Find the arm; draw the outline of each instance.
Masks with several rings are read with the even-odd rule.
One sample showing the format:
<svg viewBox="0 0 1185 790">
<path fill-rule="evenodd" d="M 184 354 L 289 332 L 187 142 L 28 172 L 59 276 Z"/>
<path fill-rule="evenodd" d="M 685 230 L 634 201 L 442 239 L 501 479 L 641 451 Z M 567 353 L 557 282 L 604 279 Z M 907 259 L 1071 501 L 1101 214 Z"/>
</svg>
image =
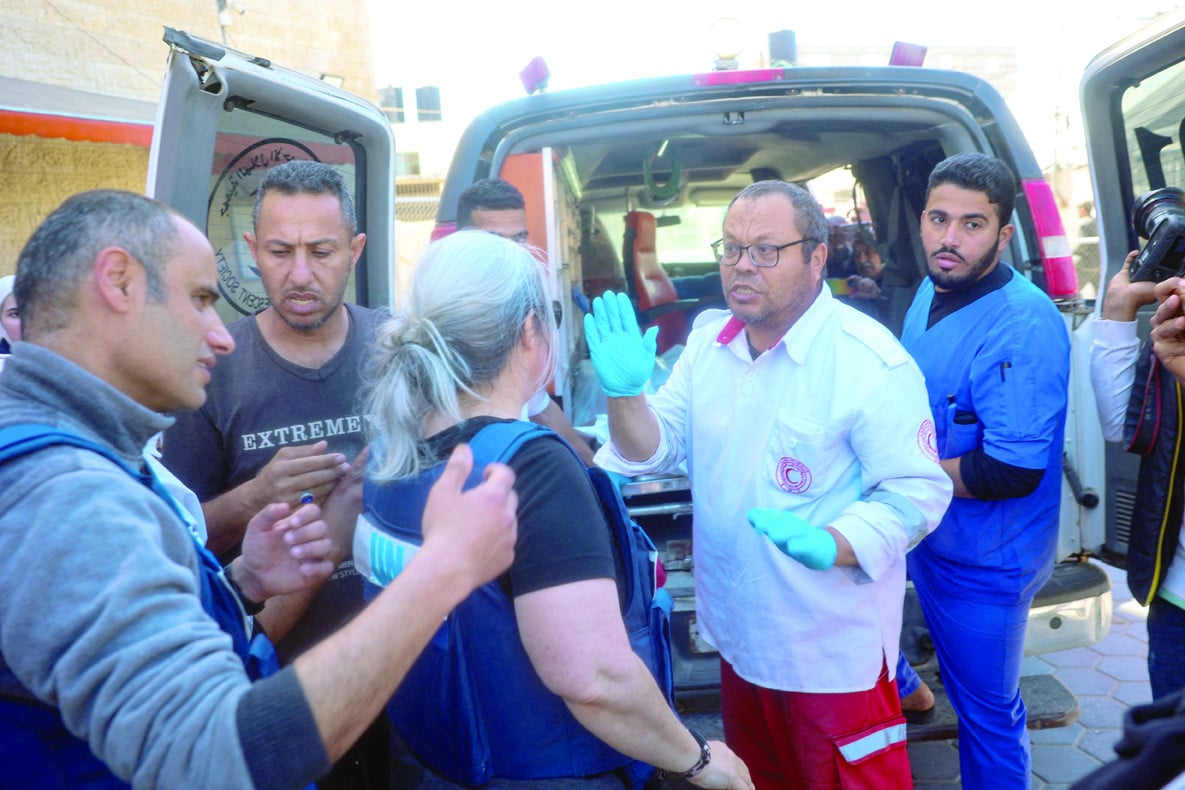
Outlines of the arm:
<svg viewBox="0 0 1185 790">
<path fill-rule="evenodd" d="M 1102 318 L 1109 321 L 1132 322 L 1136 320 L 1138 309 L 1142 306 L 1156 302 L 1155 283 L 1147 282 L 1131 282 L 1130 277 L 1130 267 L 1139 250 L 1133 250 L 1127 254 L 1122 265 L 1109 282 L 1104 296 Z"/>
<path fill-rule="evenodd" d="M 1136 332 L 1136 319 L 1138 307 L 1155 302 L 1154 284 L 1145 282 L 1132 283 L 1129 278 L 1129 267 L 1138 251 L 1129 253 L 1120 269 L 1110 280 L 1106 291 L 1101 318 L 1093 323 L 1093 337 L 1090 349 L 1090 376 L 1097 409 L 1104 436 L 1109 441 L 1121 440 L 1140 344 Z"/>
<path fill-rule="evenodd" d="M 290 787 L 308 783 L 315 775 L 293 775 L 328 766 L 324 755 L 308 751 L 274 765 L 282 750 L 269 735 L 281 727 L 295 728 L 285 736 L 298 745 L 319 738 L 330 758 L 335 760 L 377 714 L 416 655 L 454 603 L 509 565 L 515 534 L 513 475 L 499 464 L 489 467 L 486 484 L 460 494 L 472 456 L 460 451 L 456 470 L 435 486 L 425 514 L 426 545 L 402 583 L 373 603 L 356 621 L 300 658 L 295 667 L 252 686 L 218 625 L 201 609 L 199 584 L 193 565 L 193 541 L 164 502 L 119 470 L 85 473 L 35 457 L 36 467 L 11 462 L 9 471 L 39 483 L 21 488 L 22 508 L 0 512 L 0 648 L 6 663 L 35 696 L 55 703 L 73 733 L 85 739 L 116 775 L 139 786 L 186 787 L 244 786 L 248 768 L 285 776 Z M 310 710 L 317 729 L 298 731 Z M 6 487 L 18 478 L 5 474 Z"/>
<path fill-rule="evenodd" d="M 531 421 L 549 428 L 565 439 L 577 452 L 587 467 L 593 465 L 593 452 L 588 440 L 584 435 L 577 431 L 563 411 L 554 401 L 548 398 L 546 407 L 539 413 L 531 415 Z"/>
<path fill-rule="evenodd" d="M 642 661 L 632 652 L 621 620 L 615 583 L 610 579 L 590 579 L 531 592 L 514 598 L 520 635 L 532 664 L 547 688 L 562 698 L 574 716 L 596 736 L 625 755 L 678 774 L 695 764 L 701 754 L 696 740 L 673 713 Z M 722 742 L 711 742 L 712 758 L 706 770 L 691 782 L 700 787 L 752 788 L 747 768 Z M 581 617 L 571 618 L 572 611 L 581 611 Z"/>
<path fill-rule="evenodd" d="M 98 757 L 119 777 L 138 786 L 185 787 L 242 786 L 252 757 L 236 724 L 236 711 L 251 685 L 222 628 L 202 610 L 194 542 L 165 502 L 118 469 L 105 472 L 56 464 L 50 453 L 40 453 L 27 477 L 40 484 L 19 490 L 6 479 L 5 488 L 21 495 L 21 506 L 0 514 L 0 567 L 5 578 L 0 584 L 0 647 L 5 661 L 33 694 L 56 705 L 73 734 L 88 741 Z M 293 721 L 295 709 L 280 700 L 255 716 L 270 726 L 290 726 L 293 742 L 307 742 L 317 734 Z M 329 766 L 316 747 L 282 774 L 312 770 L 310 763 Z M 23 583 L 18 569 L 28 564 L 38 578 L 36 585 Z M 24 522 L 23 535 L 8 526 Z"/>
<path fill-rule="evenodd" d="M 953 422 L 947 424 L 947 450 L 952 457 L 943 462 L 959 490 L 955 494 L 987 501 L 1027 497 L 1055 465 L 1060 476 L 1062 449 L 1060 442 L 1068 401 L 1070 342 L 1061 314 L 1043 297 L 1020 294 L 1008 317 L 990 328 L 968 366 L 969 388 L 942 418 Z M 970 413 L 971 421 L 965 424 L 955 423 L 956 415 Z"/>
<path fill-rule="evenodd" d="M 892 568 L 913 547 L 938 526 L 950 502 L 953 484 L 939 463 L 934 446 L 934 425 L 923 375 L 904 349 L 894 345 L 882 374 L 874 378 L 867 376 L 866 394 L 858 401 L 848 440 L 858 463 L 862 494 L 827 521 L 827 526 L 847 539 L 858 570 L 875 581 Z"/>
<path fill-rule="evenodd" d="M 645 394 L 632 397 L 609 397 L 607 410 L 610 434 L 613 446 L 622 457 L 632 462 L 642 462 L 653 456 L 658 448 L 660 440 L 660 428 L 656 417 L 647 404 Z"/>
<path fill-rule="evenodd" d="M 974 498 L 963 481 L 960 467 L 961 467 L 962 456 L 943 459 L 940 460 L 941 467 L 951 479 L 953 486 L 953 497 Z"/>
<path fill-rule="evenodd" d="M 270 599 L 269 604 L 257 617 L 259 624 L 272 641 L 279 641 L 287 635 L 307 609 L 334 570 L 350 557 L 355 524 L 362 509 L 362 491 L 368 448 L 364 448 L 350 465 L 350 472 L 341 478 L 330 493 L 321 509 L 323 521 L 326 525 L 326 542 L 322 559 L 321 570 L 328 566 L 328 572 L 309 575 L 304 586 L 292 586 L 276 597 Z M 249 527 L 248 538 L 244 540 L 244 557 L 248 554 Z M 237 567 L 235 579 L 239 579 Z"/>
</svg>

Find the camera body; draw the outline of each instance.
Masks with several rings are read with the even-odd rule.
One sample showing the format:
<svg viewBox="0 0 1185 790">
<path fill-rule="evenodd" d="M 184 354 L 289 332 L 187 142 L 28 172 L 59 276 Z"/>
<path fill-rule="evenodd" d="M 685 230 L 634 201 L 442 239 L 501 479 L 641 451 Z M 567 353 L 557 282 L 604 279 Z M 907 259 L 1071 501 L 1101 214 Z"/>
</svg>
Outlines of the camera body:
<svg viewBox="0 0 1185 790">
<path fill-rule="evenodd" d="M 1170 277 L 1185 275 L 1185 191 L 1175 187 L 1165 187 L 1144 193 L 1137 198 L 1133 207 L 1133 225 L 1140 236 L 1149 240 L 1131 264 L 1131 280 L 1159 282 Z"/>
</svg>

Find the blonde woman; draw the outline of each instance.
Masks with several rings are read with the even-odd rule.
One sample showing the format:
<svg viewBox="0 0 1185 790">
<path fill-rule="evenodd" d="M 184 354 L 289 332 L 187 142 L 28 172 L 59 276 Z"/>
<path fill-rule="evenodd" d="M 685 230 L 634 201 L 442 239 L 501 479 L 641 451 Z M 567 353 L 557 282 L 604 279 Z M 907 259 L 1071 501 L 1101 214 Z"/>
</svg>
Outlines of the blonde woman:
<svg viewBox="0 0 1185 790">
<path fill-rule="evenodd" d="M 595 774 L 591 786 L 622 787 L 614 771 L 632 760 L 682 775 L 700 787 L 751 788 L 747 769 L 722 742 L 707 743 L 680 723 L 644 662 L 633 649 L 623 623 L 623 594 L 608 525 L 586 469 L 571 449 L 547 436 L 524 445 L 507 462 L 516 473 L 519 526 L 515 560 L 507 574 L 474 594 L 460 607 L 487 606 L 449 639 L 466 644 L 454 677 L 473 675 L 478 698 L 466 712 L 484 729 L 489 751 L 486 774 L 469 774 L 438 762 L 430 767 L 468 784 L 517 785 L 519 780 Z M 408 507 L 410 483 L 447 457 L 456 444 L 474 441 L 486 426 L 520 420 L 526 401 L 550 378 L 555 364 L 557 316 L 545 289 L 540 265 L 522 246 L 487 232 L 461 231 L 431 245 L 417 265 L 406 309 L 380 329 L 367 412 L 372 418 L 371 463 L 364 497 L 367 517 L 377 521 L 415 521 L 415 506 Z M 431 727 L 435 702 L 424 700 L 409 677 L 388 708 L 417 723 L 402 729 L 416 751 L 415 727 Z M 461 743 L 467 733 L 440 730 L 422 741 Z M 458 659 L 444 647 L 428 670 L 443 680 L 441 666 Z M 435 775 L 427 786 L 450 786 L 448 781 Z M 399 706 L 422 706 L 409 714 Z"/>
</svg>

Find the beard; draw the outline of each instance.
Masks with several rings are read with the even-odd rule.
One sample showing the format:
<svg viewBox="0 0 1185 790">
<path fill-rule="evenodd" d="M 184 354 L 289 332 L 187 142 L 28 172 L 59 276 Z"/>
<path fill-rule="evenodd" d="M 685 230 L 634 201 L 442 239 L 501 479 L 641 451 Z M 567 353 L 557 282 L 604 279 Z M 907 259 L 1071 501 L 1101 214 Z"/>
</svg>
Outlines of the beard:
<svg viewBox="0 0 1185 790">
<path fill-rule="evenodd" d="M 980 258 L 971 264 L 959 251 L 945 247 L 941 247 L 929 254 L 927 267 L 930 277 L 937 289 L 948 291 L 960 291 L 970 287 L 990 271 L 996 264 L 999 236 L 997 232 L 996 243 Z M 928 263 L 938 254 L 948 254 L 956 257 L 968 266 L 966 271 L 945 271 L 938 267 Z"/>
<path fill-rule="evenodd" d="M 276 309 L 275 312 L 283 322 L 296 331 L 310 333 L 317 331 L 329 321 L 343 304 L 348 283 L 343 281 L 334 298 L 330 300 L 325 300 L 326 308 L 319 316 L 302 316 L 298 319 L 288 315 L 284 310 Z"/>
</svg>

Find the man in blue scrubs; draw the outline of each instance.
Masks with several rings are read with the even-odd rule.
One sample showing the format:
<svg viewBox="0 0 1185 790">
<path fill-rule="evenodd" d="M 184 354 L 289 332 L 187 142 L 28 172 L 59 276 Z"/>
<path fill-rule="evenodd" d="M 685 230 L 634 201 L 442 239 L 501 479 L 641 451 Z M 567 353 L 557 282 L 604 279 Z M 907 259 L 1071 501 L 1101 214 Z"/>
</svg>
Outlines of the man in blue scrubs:
<svg viewBox="0 0 1185 790">
<path fill-rule="evenodd" d="M 961 774 L 963 788 L 1028 788 L 1030 779 L 1030 747 L 1019 681 L 1027 614 L 1033 597 L 1051 573 L 1057 543 L 1062 451 L 1069 368 L 1069 337 L 1062 318 L 1048 296 L 999 258 L 1011 238 L 1016 181 L 1006 164 L 991 156 L 972 153 L 953 156 L 937 164 L 929 180 L 920 231 L 929 275 L 921 284 L 905 320 L 902 340 L 925 374 L 941 463 L 954 482 L 955 497 L 938 528 L 907 556 L 909 575 L 915 584 L 934 643 L 945 688 L 958 717 Z"/>
</svg>

